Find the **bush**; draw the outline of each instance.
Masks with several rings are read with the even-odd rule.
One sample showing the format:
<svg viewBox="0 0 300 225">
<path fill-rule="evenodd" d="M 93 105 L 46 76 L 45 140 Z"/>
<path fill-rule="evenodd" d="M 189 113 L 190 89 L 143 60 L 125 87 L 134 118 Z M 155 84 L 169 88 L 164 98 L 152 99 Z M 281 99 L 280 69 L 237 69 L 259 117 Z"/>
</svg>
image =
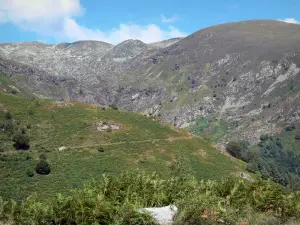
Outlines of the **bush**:
<svg viewBox="0 0 300 225">
<path fill-rule="evenodd" d="M 296 140 L 300 140 L 300 133 L 296 134 L 295 138 Z"/>
<path fill-rule="evenodd" d="M 21 128 L 21 132 L 22 134 L 26 134 L 26 128 Z"/>
<path fill-rule="evenodd" d="M 5 113 L 5 117 L 6 119 L 11 120 L 13 118 L 11 113 L 9 111 Z"/>
<path fill-rule="evenodd" d="M 229 142 L 226 147 L 227 152 L 231 154 L 232 156 L 240 159 L 242 155 L 242 151 L 243 149 L 241 145 L 237 142 Z"/>
<path fill-rule="evenodd" d="M 28 177 L 33 177 L 34 176 L 34 172 L 32 170 L 28 170 L 27 169 L 26 174 Z"/>
<path fill-rule="evenodd" d="M 99 147 L 98 150 L 100 152 L 104 152 L 104 148 L 103 147 Z"/>
<path fill-rule="evenodd" d="M 290 125 L 286 127 L 285 130 L 287 131 L 291 131 L 295 130 L 295 125 Z"/>
<path fill-rule="evenodd" d="M 33 114 L 34 116 L 34 112 L 33 109 L 29 109 L 28 111 L 28 115 L 32 116 Z"/>
<path fill-rule="evenodd" d="M 116 104 L 114 103 L 110 105 L 111 108 L 115 110 L 118 110 L 118 108 Z"/>
<path fill-rule="evenodd" d="M 36 173 L 42 175 L 46 175 L 50 174 L 51 170 L 49 163 L 46 160 L 43 159 L 39 160 L 39 161 L 36 166 Z"/>
<path fill-rule="evenodd" d="M 46 160 L 46 156 L 44 152 L 41 152 L 39 156 L 40 160 Z"/>
<path fill-rule="evenodd" d="M 17 90 L 13 89 L 11 91 L 12 95 L 13 93 L 14 95 L 18 93 Z"/>
<path fill-rule="evenodd" d="M 14 129 L 14 126 L 12 121 L 10 120 L 6 122 L 5 121 L 3 128 L 5 132 L 12 134 Z"/>
<path fill-rule="evenodd" d="M 12 141 L 16 142 L 15 143 L 14 145 L 16 149 L 22 149 L 26 150 L 30 147 L 29 142 L 29 137 L 25 134 L 24 134 L 17 132 L 17 133 L 13 135 Z"/>
<path fill-rule="evenodd" d="M 247 169 L 246 167 L 247 171 L 254 173 L 257 171 L 259 171 L 259 170 L 258 166 L 256 162 L 251 162 L 247 165 Z"/>
</svg>

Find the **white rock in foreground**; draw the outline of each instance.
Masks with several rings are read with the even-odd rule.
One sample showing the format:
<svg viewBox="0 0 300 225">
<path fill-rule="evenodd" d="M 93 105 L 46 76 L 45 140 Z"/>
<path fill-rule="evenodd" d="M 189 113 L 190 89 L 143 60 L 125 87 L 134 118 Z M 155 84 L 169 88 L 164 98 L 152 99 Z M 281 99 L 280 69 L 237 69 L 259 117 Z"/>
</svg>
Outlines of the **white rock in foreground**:
<svg viewBox="0 0 300 225">
<path fill-rule="evenodd" d="M 176 206 L 172 205 L 164 207 L 143 208 L 138 211 L 140 212 L 148 212 L 159 224 L 164 225 L 171 225 L 173 222 L 174 215 L 176 214 L 177 210 L 178 210 Z"/>
</svg>

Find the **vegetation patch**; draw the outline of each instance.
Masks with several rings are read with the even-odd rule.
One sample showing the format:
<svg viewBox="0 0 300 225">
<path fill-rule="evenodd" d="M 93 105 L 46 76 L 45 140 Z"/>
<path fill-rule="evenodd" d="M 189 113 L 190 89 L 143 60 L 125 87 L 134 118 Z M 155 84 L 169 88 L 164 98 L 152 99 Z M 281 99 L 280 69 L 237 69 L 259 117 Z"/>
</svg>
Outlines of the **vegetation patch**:
<svg viewBox="0 0 300 225">
<path fill-rule="evenodd" d="M 139 212 L 141 208 L 150 207 L 160 207 L 172 204 L 178 206 L 178 211 L 174 219 L 174 224 L 269 224 L 286 224 L 299 221 L 300 210 L 300 196 L 298 192 L 288 192 L 280 186 L 268 181 L 261 181 L 249 182 L 245 180 L 229 179 L 218 181 L 198 181 L 192 177 L 173 176 L 165 179 L 156 174 L 148 175 L 141 173 L 124 173 L 117 176 L 104 175 L 98 179 L 87 183 L 81 188 L 77 188 L 63 195 L 59 194 L 51 199 L 39 200 L 36 195 L 18 203 L 14 201 L 5 201 L 0 198 L 0 221 L 9 224 L 72 224 L 82 225 L 87 224 L 101 224 L 106 225 L 115 224 L 156 225 L 156 221 L 147 214 Z"/>
</svg>

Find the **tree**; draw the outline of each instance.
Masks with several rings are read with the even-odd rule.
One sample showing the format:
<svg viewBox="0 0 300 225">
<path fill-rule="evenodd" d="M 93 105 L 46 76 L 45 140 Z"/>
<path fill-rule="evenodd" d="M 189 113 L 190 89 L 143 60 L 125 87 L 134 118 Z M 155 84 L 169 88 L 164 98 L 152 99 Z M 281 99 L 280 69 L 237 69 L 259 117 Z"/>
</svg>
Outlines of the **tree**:
<svg viewBox="0 0 300 225">
<path fill-rule="evenodd" d="M 259 170 L 258 165 L 256 162 L 250 162 L 247 167 L 247 171 L 254 173 Z"/>
<path fill-rule="evenodd" d="M 244 149 L 242 145 L 241 145 L 237 142 L 229 142 L 226 147 L 227 152 L 229 153 L 234 157 L 241 159 L 243 155 L 244 151 Z"/>
<path fill-rule="evenodd" d="M 43 153 L 40 154 L 40 159 L 37 164 L 36 167 L 36 173 L 42 175 L 46 175 L 50 174 L 51 170 L 49 163 L 47 162 L 46 155 Z"/>
<path fill-rule="evenodd" d="M 29 137 L 25 134 L 23 134 L 19 132 L 18 132 L 14 134 L 12 139 L 15 143 L 14 145 L 16 149 L 22 149 L 26 150 L 30 147 L 29 142 Z"/>
<path fill-rule="evenodd" d="M 36 166 L 36 173 L 42 175 L 46 175 L 50 174 L 51 170 L 49 163 L 45 160 L 39 160 L 39 161 Z"/>
</svg>

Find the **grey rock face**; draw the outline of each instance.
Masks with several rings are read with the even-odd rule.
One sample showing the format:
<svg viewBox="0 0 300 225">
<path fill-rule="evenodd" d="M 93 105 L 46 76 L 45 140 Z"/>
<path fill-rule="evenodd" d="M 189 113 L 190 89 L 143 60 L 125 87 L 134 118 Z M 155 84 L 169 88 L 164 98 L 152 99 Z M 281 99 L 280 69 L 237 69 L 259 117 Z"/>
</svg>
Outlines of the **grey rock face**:
<svg viewBox="0 0 300 225">
<path fill-rule="evenodd" d="M 94 41 L 82 41 L 69 44 L 50 45 L 34 42 L 30 43 L 0 44 L 0 72 L 13 75 L 26 77 L 27 81 L 20 83 L 33 91 L 52 98 L 61 98 L 91 103 L 108 104 L 116 103 L 120 108 L 157 115 L 179 127 L 185 127 L 192 123 L 199 116 L 211 116 L 230 122 L 238 122 L 238 126 L 232 128 L 231 133 L 223 139 L 245 138 L 255 143 L 261 134 L 279 132 L 287 124 L 298 123 L 300 116 L 299 96 L 300 76 L 300 26 L 276 21 L 249 21 L 219 25 L 201 30 L 183 39 L 173 39 L 148 45 L 138 40 L 129 40 L 114 46 L 106 43 Z M 60 91 L 56 92 L 58 86 Z"/>
</svg>

